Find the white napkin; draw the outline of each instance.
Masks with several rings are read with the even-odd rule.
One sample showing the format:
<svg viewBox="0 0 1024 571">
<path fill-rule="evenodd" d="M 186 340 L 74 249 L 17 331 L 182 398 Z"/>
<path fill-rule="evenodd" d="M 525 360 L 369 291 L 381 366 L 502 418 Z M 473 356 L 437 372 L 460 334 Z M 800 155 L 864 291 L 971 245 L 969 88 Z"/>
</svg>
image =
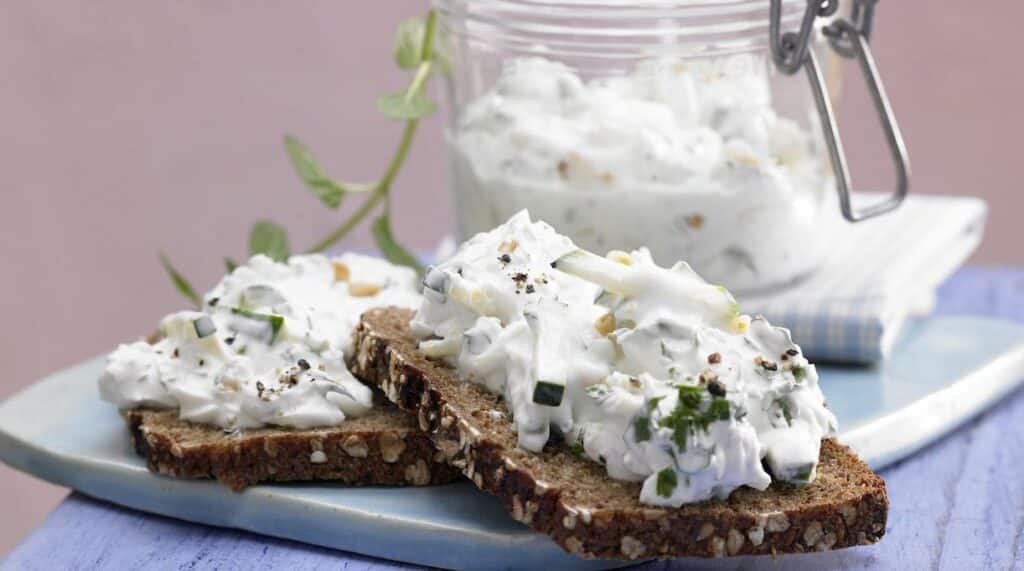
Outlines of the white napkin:
<svg viewBox="0 0 1024 571">
<path fill-rule="evenodd" d="M 895 211 L 871 220 L 845 226 L 833 239 L 829 258 L 815 274 L 790 288 L 767 295 L 740 297 L 739 302 L 744 313 L 764 315 L 771 323 L 789 328 L 795 340 L 811 359 L 841 362 L 868 363 L 882 360 L 889 354 L 902 327 L 909 317 L 927 314 L 933 309 L 937 287 L 968 259 L 981 241 L 987 214 L 986 202 L 978 198 L 912 195 Z"/>
</svg>

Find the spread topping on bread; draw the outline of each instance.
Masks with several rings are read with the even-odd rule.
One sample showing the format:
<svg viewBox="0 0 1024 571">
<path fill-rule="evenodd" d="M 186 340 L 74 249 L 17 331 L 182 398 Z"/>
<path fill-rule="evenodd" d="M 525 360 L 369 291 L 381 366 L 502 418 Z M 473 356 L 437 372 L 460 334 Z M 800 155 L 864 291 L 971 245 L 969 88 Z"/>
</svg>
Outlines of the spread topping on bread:
<svg viewBox="0 0 1024 571">
<path fill-rule="evenodd" d="M 299 429 L 338 425 L 348 417 L 364 414 L 372 405 L 372 392 L 350 374 L 343 359 L 351 350 L 351 334 L 363 310 L 386 305 L 414 308 L 419 302 L 414 271 L 377 259 L 348 253 L 333 259 L 320 255 L 293 256 L 284 264 L 259 254 L 229 274 L 206 296 L 200 311 L 182 311 L 165 316 L 160 325 L 161 339 L 153 344 L 142 342 L 122 345 L 111 354 L 99 382 L 102 397 L 122 408 L 137 407 L 178 408 L 181 419 L 232 430 L 272 425 Z"/>
<path fill-rule="evenodd" d="M 836 418 L 825 406 L 814 366 L 806 360 L 786 330 L 741 314 L 733 297 L 723 288 L 708 284 L 682 262 L 671 268 L 657 267 L 646 250 L 612 252 L 605 258 L 582 250 L 543 222 L 531 222 L 525 210 L 491 232 L 481 233 L 464 244 L 452 258 L 429 270 L 424 278 L 423 302 L 412 324 L 421 351 L 454 367 L 463 380 L 479 383 L 508 401 L 522 449 L 540 451 L 551 438 L 563 438 L 579 453 L 605 465 L 611 478 L 643 482 L 640 501 L 656 505 L 677 506 L 714 497 L 724 498 L 741 485 L 765 490 L 774 479 L 800 485 L 814 480 L 821 439 L 836 432 Z"/>
</svg>

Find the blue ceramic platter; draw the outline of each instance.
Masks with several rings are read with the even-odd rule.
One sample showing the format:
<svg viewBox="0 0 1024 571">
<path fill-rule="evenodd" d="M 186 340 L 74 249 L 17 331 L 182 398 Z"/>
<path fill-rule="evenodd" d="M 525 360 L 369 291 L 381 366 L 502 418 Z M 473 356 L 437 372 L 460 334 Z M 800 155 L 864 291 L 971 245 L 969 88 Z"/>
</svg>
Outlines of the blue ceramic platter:
<svg viewBox="0 0 1024 571">
<path fill-rule="evenodd" d="M 580 569 L 613 567 L 616 562 L 586 562 L 569 556 L 548 539 L 511 520 L 496 500 L 465 483 L 429 488 L 346 488 L 329 484 L 259 485 L 237 494 L 213 482 L 175 480 L 151 475 L 132 449 L 124 423 L 111 406 L 99 400 L 95 381 L 105 361 L 101 356 L 48 377 L 0 404 L 0 460 L 31 474 L 125 506 L 191 521 L 252 531 L 384 558 L 450 568 L 507 568 L 512 561 L 520 568 Z M 824 390 L 841 423 L 843 441 L 850 443 L 876 470 L 905 457 L 952 430 L 1005 395 L 1024 380 L 1024 326 L 983 318 L 933 317 L 910 326 L 889 361 L 875 369 L 818 366 Z"/>
</svg>

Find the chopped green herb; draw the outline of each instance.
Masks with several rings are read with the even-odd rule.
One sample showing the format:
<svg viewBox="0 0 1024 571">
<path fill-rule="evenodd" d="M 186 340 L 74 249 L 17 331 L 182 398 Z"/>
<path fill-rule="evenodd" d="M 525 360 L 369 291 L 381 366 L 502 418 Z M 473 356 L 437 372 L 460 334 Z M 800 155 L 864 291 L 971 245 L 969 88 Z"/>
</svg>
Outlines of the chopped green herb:
<svg viewBox="0 0 1024 571">
<path fill-rule="evenodd" d="M 570 451 L 574 456 L 578 458 L 582 458 L 584 454 L 584 446 L 581 438 L 575 442 L 570 445 Z"/>
<path fill-rule="evenodd" d="M 692 409 L 696 408 L 700 405 L 702 394 L 701 388 L 694 386 L 682 385 L 677 388 L 678 392 L 678 397 L 680 405 Z"/>
<path fill-rule="evenodd" d="M 789 405 L 788 401 L 784 398 L 776 399 L 776 402 L 780 408 L 784 418 L 789 426 L 793 425 L 792 424 L 792 414 Z"/>
<path fill-rule="evenodd" d="M 801 366 L 794 366 L 791 370 L 792 373 L 796 382 L 802 382 L 806 377 L 806 368 Z"/>
<path fill-rule="evenodd" d="M 636 442 L 643 442 L 651 440 L 650 418 L 645 416 L 638 416 L 633 420 L 634 436 Z"/>
<path fill-rule="evenodd" d="M 671 467 L 668 467 L 658 472 L 656 483 L 656 493 L 662 497 L 669 497 L 672 495 L 678 484 L 678 478 L 675 470 Z"/>
<path fill-rule="evenodd" d="M 680 450 L 685 450 L 689 436 L 699 430 L 706 431 L 712 422 L 723 420 L 728 420 L 730 416 L 730 405 L 728 400 L 723 398 L 712 398 L 706 409 L 702 411 L 700 407 L 704 391 L 696 387 L 688 386 L 680 386 L 678 403 L 672 413 L 660 421 L 660 426 L 672 429 L 673 433 L 673 441 Z"/>
<path fill-rule="evenodd" d="M 728 400 L 721 398 L 713 399 L 706 413 L 705 414 L 714 420 L 719 420 L 721 421 L 728 420 L 730 415 L 730 409 Z"/>
<path fill-rule="evenodd" d="M 663 395 L 658 397 L 655 397 L 650 399 L 647 403 L 647 407 L 648 411 L 654 411 L 663 399 Z"/>
</svg>

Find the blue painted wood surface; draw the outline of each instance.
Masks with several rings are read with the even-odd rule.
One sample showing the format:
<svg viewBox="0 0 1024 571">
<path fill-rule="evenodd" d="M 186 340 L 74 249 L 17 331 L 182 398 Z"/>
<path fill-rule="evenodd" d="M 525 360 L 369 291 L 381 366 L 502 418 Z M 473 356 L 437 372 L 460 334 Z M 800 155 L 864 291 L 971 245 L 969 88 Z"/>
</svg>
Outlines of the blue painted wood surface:
<svg viewBox="0 0 1024 571">
<path fill-rule="evenodd" d="M 887 535 L 879 545 L 823 554 L 787 556 L 780 562 L 765 558 L 747 558 L 713 561 L 682 560 L 644 564 L 643 570 L 706 569 L 966 569 L 1024 569 L 1024 391 L 1017 391 L 992 410 L 914 456 L 885 470 L 891 505 Z M 131 569 L 143 567 L 166 569 L 267 569 L 280 567 L 294 569 L 411 569 L 416 568 L 242 532 L 208 527 L 135 512 L 74 494 L 52 513 L 46 521 L 2 562 L 5 569 L 63 569 L 80 568 Z M 1024 269 L 966 268 L 940 290 L 938 313 L 999 316 L 1024 322 Z"/>
</svg>

